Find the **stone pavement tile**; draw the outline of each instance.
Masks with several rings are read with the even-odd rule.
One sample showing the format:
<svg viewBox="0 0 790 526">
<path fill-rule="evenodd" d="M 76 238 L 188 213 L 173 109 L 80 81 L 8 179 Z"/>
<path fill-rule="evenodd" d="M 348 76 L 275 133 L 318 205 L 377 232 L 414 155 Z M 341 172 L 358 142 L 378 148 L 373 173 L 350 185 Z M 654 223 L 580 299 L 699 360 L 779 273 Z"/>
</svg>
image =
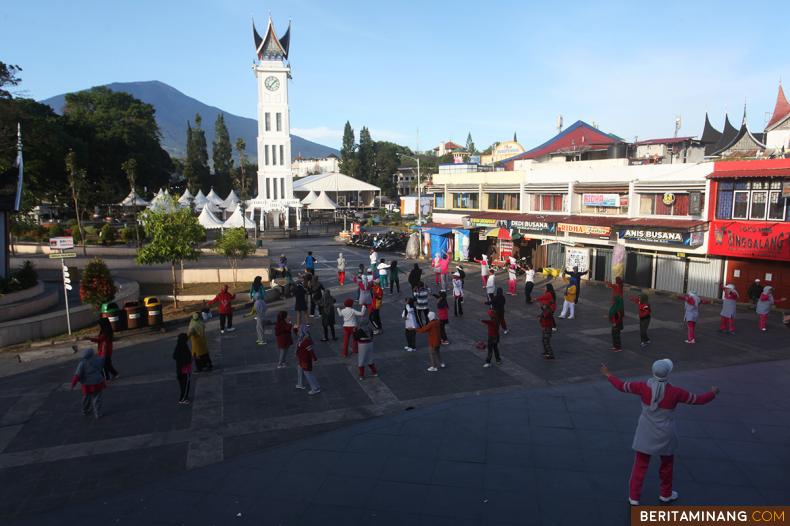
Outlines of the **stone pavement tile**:
<svg viewBox="0 0 790 526">
<path fill-rule="evenodd" d="M 480 488 L 484 487 L 485 475 L 485 467 L 483 464 L 470 462 L 459 462 L 443 460 L 437 460 L 434 466 L 434 471 L 431 481 L 433 485 L 448 486 L 454 486 Z"/>
<path fill-rule="evenodd" d="M 628 481 L 630 474 L 630 470 L 622 473 L 615 473 L 612 469 L 605 472 L 590 471 L 584 476 L 592 488 L 592 493 L 588 496 L 602 502 L 615 502 L 622 505 L 628 496 Z"/>
<path fill-rule="evenodd" d="M 435 462 L 433 459 L 413 458 L 388 455 L 381 471 L 378 476 L 379 480 L 417 484 L 430 484 L 433 475 Z"/>
<path fill-rule="evenodd" d="M 390 455 L 411 458 L 433 460 L 437 455 L 442 439 L 438 437 L 404 436 L 392 448 Z"/>
<path fill-rule="evenodd" d="M 456 435 L 445 437 L 439 449 L 438 456 L 439 459 L 463 462 L 473 462 L 484 463 L 486 460 L 486 441 L 483 437 L 472 435 Z"/>
<path fill-rule="evenodd" d="M 596 451 L 584 450 L 583 455 L 584 462 L 583 469 L 593 473 L 611 473 L 615 474 L 624 473 L 630 473 L 633 463 L 633 450 L 622 448 L 618 451 Z M 656 463 L 656 459 L 652 462 Z"/>
<path fill-rule="evenodd" d="M 754 442 L 744 442 L 733 440 L 728 440 L 723 437 L 714 440 L 729 456 L 730 460 L 748 462 L 760 464 L 777 464 L 790 465 L 790 446 L 777 445 Z"/>
<path fill-rule="evenodd" d="M 592 498 L 579 498 L 577 495 L 573 500 L 573 505 L 569 505 L 567 496 L 569 492 L 564 492 L 560 490 L 550 495 L 541 496 L 540 503 L 541 523 L 556 526 L 574 526 L 582 524 L 586 526 L 595 526 L 603 523 L 599 513 L 598 502 Z"/>
<path fill-rule="evenodd" d="M 293 462 L 285 469 L 280 472 L 277 478 L 277 483 L 266 489 L 266 496 L 274 500 L 289 499 L 305 502 L 310 501 L 323 484 L 327 477 L 328 468 L 316 462 L 303 461 L 305 462 Z"/>
<path fill-rule="evenodd" d="M 394 510 L 387 510 L 365 509 L 363 511 L 362 520 L 364 525 L 387 526 L 397 526 L 410 525 L 419 526 L 423 524 L 424 517 L 416 513 L 411 513 Z"/>
<path fill-rule="evenodd" d="M 530 410 L 529 419 L 530 424 L 533 428 L 538 427 L 564 428 L 569 429 L 573 429 L 573 422 L 568 412 L 553 412 L 552 411 L 534 410 Z"/>
<path fill-rule="evenodd" d="M 526 468 L 531 467 L 535 465 L 535 459 L 532 448 L 529 444 L 517 444 L 506 442 L 495 442 L 493 438 L 487 442 L 486 459 L 486 465 L 509 466 L 516 466 Z"/>
<path fill-rule="evenodd" d="M 445 429 L 445 415 L 426 415 L 411 418 L 403 423 L 401 427 L 401 434 L 404 435 L 418 437 L 443 437 Z"/>
<path fill-rule="evenodd" d="M 315 437 L 315 441 L 312 445 L 314 449 L 343 450 L 351 434 L 338 434 L 331 432 L 359 422 L 359 420 L 343 420 L 343 421 L 289 428 L 286 433 L 282 430 L 277 430 L 249 433 L 239 435 L 223 437 L 223 456 L 225 460 L 260 451 L 286 442 L 290 443 L 296 440 L 307 437 Z"/>
<path fill-rule="evenodd" d="M 373 491 L 373 485 L 369 478 L 346 476 L 327 476 L 323 483 L 309 501 L 314 504 L 320 504 L 332 506 L 355 506 L 359 511 L 364 503 L 369 501 Z"/>
<path fill-rule="evenodd" d="M 456 519 L 462 524 L 477 524 L 481 516 L 485 498 L 485 491 L 482 486 L 477 487 L 442 486 L 434 485 L 429 488 L 422 515 L 433 515 L 441 517 L 452 518 L 452 522 L 447 520 L 446 524 L 454 524 Z"/>
<path fill-rule="evenodd" d="M 531 453 L 535 466 L 546 469 L 567 470 L 583 470 L 583 456 L 580 450 L 571 449 L 554 446 L 550 446 L 531 444 Z"/>
<path fill-rule="evenodd" d="M 784 490 L 775 490 L 760 488 L 758 490 L 762 498 L 760 502 L 764 505 L 771 505 L 775 506 L 780 505 L 787 505 L 787 502 L 790 502 L 790 490 L 786 485 Z"/>
<path fill-rule="evenodd" d="M 516 489 L 525 495 L 536 494 L 537 490 L 537 483 L 534 472 L 531 468 L 513 465 L 512 466 L 506 465 L 486 464 L 485 469 L 485 478 L 484 485 L 487 490 L 512 490 Z"/>
<path fill-rule="evenodd" d="M 623 500 L 618 502 L 612 501 L 602 501 L 598 502 L 598 512 L 600 519 L 600 524 L 608 526 L 630 526 L 630 516 L 631 508 L 629 504 Z"/>
<path fill-rule="evenodd" d="M 749 480 L 736 463 L 731 461 L 720 459 L 713 461 L 687 458 L 683 460 L 684 468 L 688 470 L 695 481 L 703 483 L 714 483 L 722 485 L 730 485 L 742 487 L 751 485 Z"/>
<path fill-rule="evenodd" d="M 506 489 L 485 489 L 483 504 L 480 508 L 482 518 L 481 523 L 486 525 L 495 524 L 508 524 L 529 526 L 541 524 L 540 511 L 537 494 L 533 492 L 528 492 L 519 486 Z"/>
<path fill-rule="evenodd" d="M 173 382 L 157 382 L 146 385 L 145 390 L 134 386 L 125 386 L 120 382 L 107 388 L 104 395 L 104 414 L 100 421 L 81 415 L 81 394 L 78 390 L 53 392 L 42 407 L 35 413 L 7 447 L 5 452 L 22 451 L 37 448 L 115 438 L 132 435 L 185 429 L 189 427 L 192 413 L 186 408 L 177 404 L 177 384 Z M 51 429 L 58 429 L 55 434 Z"/>
<path fill-rule="evenodd" d="M 430 485 L 378 480 L 375 484 L 370 498 L 365 502 L 358 503 L 368 509 L 388 512 L 418 513 L 423 510 L 429 491 Z"/>
<path fill-rule="evenodd" d="M 708 438 L 683 437 L 679 437 L 678 448 L 676 454 L 683 459 L 687 459 L 720 460 L 728 459 L 729 455 L 714 441 Z"/>
<path fill-rule="evenodd" d="M 527 444 L 531 441 L 532 431 L 526 418 L 523 419 L 516 417 L 512 419 L 493 422 L 489 422 L 487 435 L 492 440 L 517 444 Z"/>
<path fill-rule="evenodd" d="M 383 452 L 362 453 L 354 452 L 342 452 L 334 463 L 329 466 L 328 474 L 342 476 L 372 478 L 377 478 L 382 470 L 387 458 Z"/>
<path fill-rule="evenodd" d="M 260 470 L 250 469 L 239 466 L 231 470 L 227 470 L 227 474 L 222 481 L 222 484 L 213 484 L 205 486 L 205 490 L 210 490 L 212 494 L 226 495 L 231 496 L 253 496 L 261 494 L 265 494 L 265 490 L 276 483 L 279 472 L 275 470 Z"/>
<path fill-rule="evenodd" d="M 395 435 L 372 433 L 360 433 L 350 438 L 343 449 L 353 452 L 362 453 L 372 453 L 384 455 L 398 442 L 399 438 Z"/>
<path fill-rule="evenodd" d="M 685 438 L 697 438 L 702 439 L 710 437 L 708 435 L 706 423 L 697 420 L 689 419 L 676 419 L 676 430 L 681 442 L 685 440 Z"/>
<path fill-rule="evenodd" d="M 622 433 L 612 430 L 602 430 L 576 429 L 576 436 L 581 447 L 586 452 L 618 452 L 630 449 L 633 438 L 633 433 Z"/>
<path fill-rule="evenodd" d="M 759 489 L 778 490 L 783 490 L 790 501 L 790 472 L 787 468 L 787 465 L 777 464 L 760 464 L 744 462 L 736 462 L 735 464 L 740 472 L 745 476 L 749 483 Z"/>
<path fill-rule="evenodd" d="M 569 429 L 558 427 L 536 427 L 532 429 L 531 438 L 531 442 L 534 444 L 565 447 L 568 448 L 578 448 L 583 439 L 583 434 L 579 433 L 577 429 Z"/>
</svg>

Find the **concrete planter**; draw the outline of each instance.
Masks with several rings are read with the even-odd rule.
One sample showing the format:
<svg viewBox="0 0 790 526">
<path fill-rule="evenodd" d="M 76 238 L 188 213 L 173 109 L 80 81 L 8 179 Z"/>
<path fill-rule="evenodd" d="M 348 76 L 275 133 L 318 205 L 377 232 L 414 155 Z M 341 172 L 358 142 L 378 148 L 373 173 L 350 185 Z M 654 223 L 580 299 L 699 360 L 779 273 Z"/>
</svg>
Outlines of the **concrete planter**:
<svg viewBox="0 0 790 526">
<path fill-rule="evenodd" d="M 3 295 L 0 299 L 0 306 L 4 306 L 20 302 L 36 296 L 41 295 L 44 291 L 44 284 L 40 280 L 35 286 L 16 292 Z"/>
</svg>

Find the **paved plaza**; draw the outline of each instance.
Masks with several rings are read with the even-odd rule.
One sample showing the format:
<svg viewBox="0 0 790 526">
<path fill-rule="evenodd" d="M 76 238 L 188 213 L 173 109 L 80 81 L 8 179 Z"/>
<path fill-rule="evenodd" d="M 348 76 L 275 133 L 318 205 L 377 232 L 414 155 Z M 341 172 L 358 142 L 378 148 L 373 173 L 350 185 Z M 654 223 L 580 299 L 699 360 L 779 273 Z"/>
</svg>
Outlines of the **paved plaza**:
<svg viewBox="0 0 790 526">
<path fill-rule="evenodd" d="M 105 415 L 99 422 L 80 416 L 79 393 L 68 389 L 76 359 L 18 365 L 0 354 L 0 522 L 14 524 L 72 524 L 90 517 L 122 524 L 627 524 L 626 483 L 632 460 L 630 444 L 639 411 L 639 399 L 615 391 L 598 373 L 602 361 L 620 377 L 645 378 L 654 359 L 668 357 L 675 362 L 674 384 L 700 391 L 719 385 L 721 394 L 711 405 L 678 409 L 681 440 L 675 471 L 676 487 L 684 504 L 787 504 L 790 500 L 790 341 L 777 313 L 771 319 L 769 332 L 759 332 L 754 312 L 739 311 L 737 336 L 718 334 L 718 305 L 703 306 L 697 345 L 683 344 L 682 303 L 667 296 L 653 296 L 652 346 L 640 349 L 635 305 L 628 303 L 623 353 L 611 354 L 607 316 L 609 289 L 584 284 L 575 320 L 562 320 L 552 342 L 557 360 L 542 359 L 536 306 L 525 306 L 523 296 L 508 297 L 509 334 L 502 337 L 503 366 L 483 369 L 484 353 L 474 345 L 486 335 L 481 319 L 485 313 L 477 266 L 467 265 L 465 318 L 450 318 L 449 345 L 442 349 L 447 369 L 429 374 L 426 339 L 418 335 L 418 353 L 406 353 L 400 311 L 408 286 L 402 278 L 402 296 L 386 294 L 383 312 L 385 332 L 374 341 L 379 377 L 358 381 L 355 361 L 338 356 L 338 342 L 319 343 L 319 322 L 312 328 L 319 360 L 315 370 L 323 391 L 315 397 L 294 389 L 295 368 L 277 369 L 272 334 L 268 346 L 256 347 L 253 321 L 236 313 L 237 332 L 220 335 L 216 319 L 207 324 L 215 372 L 195 376 L 193 405 L 179 407 L 172 355 L 176 332 L 120 341 L 113 360 L 122 377 L 105 392 Z M 339 291 L 332 261 L 342 249 L 351 268 L 368 261 L 365 251 L 340 247 L 325 238 L 272 244 L 272 257 L 284 251 L 295 269 L 309 248 L 319 257 L 318 274 L 340 302 L 354 292 L 352 284 Z M 657 503 L 656 465 L 650 468 L 643 503 Z M 293 302 L 270 304 L 269 318 Z M 413 263 L 399 260 L 404 271 Z"/>
</svg>

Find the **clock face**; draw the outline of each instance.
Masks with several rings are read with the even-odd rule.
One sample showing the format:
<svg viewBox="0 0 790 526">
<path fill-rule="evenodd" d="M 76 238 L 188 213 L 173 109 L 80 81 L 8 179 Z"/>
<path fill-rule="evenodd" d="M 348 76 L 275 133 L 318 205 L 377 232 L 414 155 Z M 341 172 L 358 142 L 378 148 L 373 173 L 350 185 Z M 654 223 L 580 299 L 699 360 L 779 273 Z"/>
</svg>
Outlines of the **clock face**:
<svg viewBox="0 0 790 526">
<path fill-rule="evenodd" d="M 280 84 L 280 80 L 273 76 L 270 76 L 265 79 L 264 83 L 266 88 L 271 91 L 275 91 L 279 88 Z"/>
</svg>

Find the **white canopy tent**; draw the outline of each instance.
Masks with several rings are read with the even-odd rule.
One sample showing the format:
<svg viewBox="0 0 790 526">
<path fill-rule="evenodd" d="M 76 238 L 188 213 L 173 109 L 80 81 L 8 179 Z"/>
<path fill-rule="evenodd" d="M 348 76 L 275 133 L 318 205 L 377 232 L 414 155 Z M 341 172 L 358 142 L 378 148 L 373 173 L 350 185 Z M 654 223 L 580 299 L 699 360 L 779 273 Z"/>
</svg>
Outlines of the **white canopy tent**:
<svg viewBox="0 0 790 526">
<path fill-rule="evenodd" d="M 223 206 L 227 212 L 234 212 L 240 201 L 238 196 L 233 189 L 229 194 L 223 202 Z"/>
<path fill-rule="evenodd" d="M 208 202 L 205 196 L 200 189 L 196 195 L 195 195 L 193 200 L 194 206 L 195 211 L 200 211 L 206 204 Z"/>
<path fill-rule="evenodd" d="M 308 195 L 304 197 L 301 201 L 302 206 L 303 205 L 308 205 L 315 201 L 318 196 L 315 191 L 311 190 Z"/>
<path fill-rule="evenodd" d="M 188 206 L 193 198 L 193 197 L 188 188 L 187 188 L 182 195 L 178 198 L 178 203 L 183 206 Z"/>
<path fill-rule="evenodd" d="M 321 191 L 320 195 L 311 203 L 307 207 L 308 209 L 313 210 L 336 210 L 338 207 L 336 203 L 329 197 L 325 191 Z"/>
<path fill-rule="evenodd" d="M 337 172 L 329 172 L 313 175 L 293 180 L 293 190 L 295 194 L 303 194 L 311 192 L 321 192 L 334 193 L 335 202 L 339 202 L 341 195 L 345 200 L 351 194 L 356 196 L 357 203 L 364 203 L 360 206 L 375 206 L 375 201 L 376 193 L 381 194 L 381 189 L 374 185 Z"/>
<path fill-rule="evenodd" d="M 213 204 L 219 207 L 223 206 L 223 199 L 214 191 L 213 187 L 212 187 L 209 193 L 206 195 L 206 199 Z"/>
<path fill-rule="evenodd" d="M 132 190 L 127 197 L 118 204 L 123 207 L 139 207 L 148 206 L 149 202 L 144 199 L 137 194 L 135 190 Z"/>
<path fill-rule="evenodd" d="M 221 221 L 210 211 L 208 206 L 204 206 L 198 218 L 200 225 L 207 229 L 219 229 L 223 227 L 223 222 Z"/>
<path fill-rule="evenodd" d="M 246 229 L 255 229 L 255 222 L 246 217 L 242 215 L 241 211 L 241 207 L 236 207 L 235 211 L 231 215 L 224 223 L 223 226 L 225 228 L 238 228 L 243 227 Z"/>
</svg>

